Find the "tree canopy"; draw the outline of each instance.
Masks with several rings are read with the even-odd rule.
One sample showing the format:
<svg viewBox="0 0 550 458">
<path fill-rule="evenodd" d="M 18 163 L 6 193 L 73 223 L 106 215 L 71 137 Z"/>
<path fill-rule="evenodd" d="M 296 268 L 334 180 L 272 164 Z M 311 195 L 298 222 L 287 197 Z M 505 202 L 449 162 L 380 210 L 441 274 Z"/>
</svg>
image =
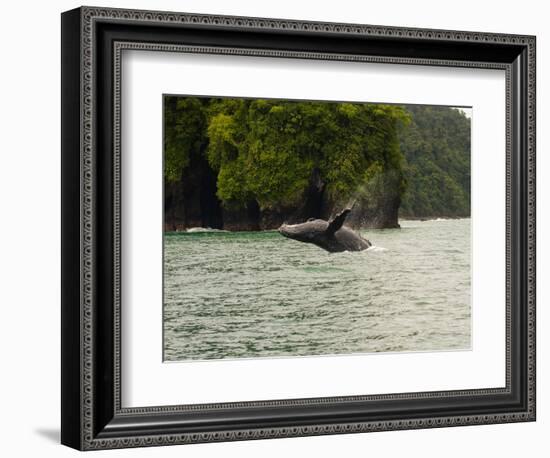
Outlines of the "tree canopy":
<svg viewBox="0 0 550 458">
<path fill-rule="evenodd" d="M 261 208 L 293 206 L 300 200 L 308 184 L 313 169 L 319 170 L 330 197 L 346 200 L 370 180 L 376 179 L 375 175 L 388 170 L 401 170 L 402 162 L 397 128 L 407 123 L 409 118 L 405 110 L 399 106 L 376 104 L 285 101 L 270 99 L 201 99 L 190 97 L 173 99 L 169 96 L 166 101 L 166 142 L 165 173 L 168 181 L 178 180 L 189 163 L 189 155 L 206 139 L 208 144 L 205 151 L 209 164 L 217 173 L 217 195 L 225 205 L 255 199 Z"/>
<path fill-rule="evenodd" d="M 404 216 L 470 216 L 470 119 L 460 110 L 447 107 L 427 106 L 408 106 L 407 109 L 411 115 L 411 123 L 400 132 L 401 150 L 405 158 L 404 169 L 407 185 L 402 200 L 400 213 Z"/>
<path fill-rule="evenodd" d="M 280 209 L 296 207 L 304 197 L 314 170 L 320 176 L 327 199 L 342 203 L 366 193 L 380 195 L 390 191 L 401 196 L 401 214 L 405 216 L 467 216 L 470 210 L 470 120 L 459 110 L 446 107 L 280 100 L 274 99 L 210 98 L 166 96 L 164 105 L 165 149 L 165 178 L 167 183 L 178 183 L 194 172 L 190 166 L 193 156 L 206 160 L 216 177 L 216 194 L 223 207 L 238 206 L 253 201 L 262 209 Z"/>
</svg>

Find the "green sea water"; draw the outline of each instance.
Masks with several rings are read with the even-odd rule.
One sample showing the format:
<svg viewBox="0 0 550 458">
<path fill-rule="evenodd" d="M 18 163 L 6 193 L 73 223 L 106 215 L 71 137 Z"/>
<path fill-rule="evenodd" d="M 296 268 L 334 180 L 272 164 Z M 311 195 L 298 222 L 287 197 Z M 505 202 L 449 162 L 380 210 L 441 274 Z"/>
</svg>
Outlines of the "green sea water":
<svg viewBox="0 0 550 458">
<path fill-rule="evenodd" d="M 471 344 L 471 272 L 470 219 L 450 220 L 400 221 L 401 229 L 369 230 L 361 233 L 375 245 L 364 252 L 329 253 L 315 246 L 284 238 L 275 231 L 253 232 L 232 232 L 201 230 L 164 234 L 164 359 L 168 361 L 348 354 L 379 352 L 400 352 L 469 349 Z"/>
</svg>

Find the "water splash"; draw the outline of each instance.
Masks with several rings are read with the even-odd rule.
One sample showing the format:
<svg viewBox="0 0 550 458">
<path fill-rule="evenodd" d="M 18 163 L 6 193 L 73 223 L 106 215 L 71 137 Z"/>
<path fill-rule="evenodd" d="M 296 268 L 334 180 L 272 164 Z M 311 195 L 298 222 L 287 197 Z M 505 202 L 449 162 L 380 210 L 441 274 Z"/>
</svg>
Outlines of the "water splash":
<svg viewBox="0 0 550 458">
<path fill-rule="evenodd" d="M 221 229 L 217 229 L 208 227 L 191 227 L 193 228 L 189 228 L 184 232 L 193 233 L 213 232 L 229 232 Z"/>
<path fill-rule="evenodd" d="M 370 247 L 365 251 L 370 252 L 385 252 L 390 251 L 386 248 L 374 245 Z"/>
</svg>

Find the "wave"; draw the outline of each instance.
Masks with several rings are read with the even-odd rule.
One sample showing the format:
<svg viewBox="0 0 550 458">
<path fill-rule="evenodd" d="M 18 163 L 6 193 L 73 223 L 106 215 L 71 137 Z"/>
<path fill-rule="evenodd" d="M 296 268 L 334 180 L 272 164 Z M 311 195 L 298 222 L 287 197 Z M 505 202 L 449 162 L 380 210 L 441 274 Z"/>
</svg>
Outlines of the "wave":
<svg viewBox="0 0 550 458">
<path fill-rule="evenodd" d="M 367 248 L 366 252 L 383 252 L 388 251 L 388 249 L 383 247 L 372 245 L 371 247 Z"/>
<path fill-rule="evenodd" d="M 194 228 L 189 228 L 184 232 L 193 233 L 213 232 L 228 232 L 228 231 L 220 229 L 211 228 L 207 227 L 192 227 Z"/>
<path fill-rule="evenodd" d="M 400 217 L 399 222 L 402 228 L 401 222 L 416 222 L 420 223 L 425 222 L 440 222 L 449 221 L 468 220 L 472 218 L 470 217 L 440 217 L 432 218 L 434 217 L 418 218 L 408 218 L 404 217 L 406 218 L 401 218 Z"/>
</svg>

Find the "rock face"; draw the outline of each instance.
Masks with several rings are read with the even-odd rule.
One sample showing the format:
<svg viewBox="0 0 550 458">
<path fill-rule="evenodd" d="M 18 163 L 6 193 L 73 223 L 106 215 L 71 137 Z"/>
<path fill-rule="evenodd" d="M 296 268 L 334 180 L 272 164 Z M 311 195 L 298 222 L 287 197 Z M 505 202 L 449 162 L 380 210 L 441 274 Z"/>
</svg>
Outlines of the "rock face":
<svg viewBox="0 0 550 458">
<path fill-rule="evenodd" d="M 223 229 L 233 231 L 256 231 L 260 230 L 260 215 L 261 217 L 260 209 L 256 201 L 250 201 L 245 206 L 234 204 L 222 208 Z"/>
<path fill-rule="evenodd" d="M 353 211 L 347 219 L 346 224 L 349 227 L 356 230 L 361 229 L 376 229 L 399 228 L 398 219 L 398 214 L 400 199 L 398 195 L 387 196 L 387 197 L 374 200 L 357 200 L 353 207 Z M 343 205 L 331 204 L 327 206 L 327 211 L 323 213 L 323 218 L 328 219 Z"/>
<path fill-rule="evenodd" d="M 236 231 L 274 230 L 285 224 L 300 224 L 311 218 L 328 220 L 351 203 L 331 199 L 326 191 L 326 187 L 317 170 L 313 170 L 309 184 L 299 204 L 295 206 L 263 209 L 254 199 L 245 204 L 237 203 L 222 204 L 216 195 L 216 177 L 206 161 L 197 160 L 192 165 L 193 173 L 188 173 L 181 183 L 165 184 L 165 231 L 183 230 L 194 227 L 206 227 Z M 397 228 L 400 196 L 398 179 L 386 179 L 382 183 L 378 183 L 373 189 L 362 190 L 354 199 L 354 206 L 346 221 L 346 225 L 352 229 L 373 228 Z"/>
<path fill-rule="evenodd" d="M 216 176 L 204 158 L 193 158 L 190 167 L 194 172 L 186 175 L 183 181 L 176 183 L 165 183 L 164 190 L 164 231 L 170 231 L 183 230 L 194 227 L 207 227 L 221 229 L 223 225 L 223 217 L 221 204 L 216 195 Z"/>
<path fill-rule="evenodd" d="M 327 198 L 324 203 L 322 217 L 328 220 L 342 208 L 353 204 L 353 210 L 348 217 L 346 221 L 346 225 L 354 229 L 374 229 L 399 228 L 398 219 L 398 214 L 401 202 L 402 175 L 395 171 L 392 173 L 387 173 L 382 175 L 367 186 L 363 187 L 357 194 L 353 202 L 337 201 L 339 200 L 332 201 Z"/>
</svg>

